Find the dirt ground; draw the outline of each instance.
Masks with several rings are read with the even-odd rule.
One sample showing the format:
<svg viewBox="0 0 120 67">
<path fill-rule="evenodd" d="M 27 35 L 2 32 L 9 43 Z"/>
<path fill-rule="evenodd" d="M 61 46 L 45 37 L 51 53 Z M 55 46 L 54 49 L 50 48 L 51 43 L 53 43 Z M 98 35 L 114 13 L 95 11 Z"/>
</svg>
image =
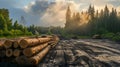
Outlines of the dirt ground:
<svg viewBox="0 0 120 67">
<path fill-rule="evenodd" d="M 90 39 L 80 39 L 76 40 L 72 39 L 70 40 L 61 40 L 54 49 L 51 50 L 43 60 L 38 66 L 39 67 L 120 67 L 120 44 L 118 44 L 114 42 L 107 40 Z"/>
</svg>

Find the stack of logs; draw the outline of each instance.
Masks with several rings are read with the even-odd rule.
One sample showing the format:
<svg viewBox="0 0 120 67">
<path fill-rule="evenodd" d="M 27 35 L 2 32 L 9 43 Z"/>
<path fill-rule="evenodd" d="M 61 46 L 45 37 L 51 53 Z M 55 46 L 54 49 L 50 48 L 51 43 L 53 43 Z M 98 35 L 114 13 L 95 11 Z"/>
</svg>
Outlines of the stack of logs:
<svg viewBox="0 0 120 67">
<path fill-rule="evenodd" d="M 0 44 L 0 61 L 3 61 L 5 58 L 10 60 L 11 62 L 15 62 L 19 64 L 38 64 L 48 52 L 48 51 L 56 45 L 59 40 L 59 38 L 55 35 L 51 36 L 41 37 L 27 38 L 14 40 L 10 40 L 9 38 L 9 40 L 5 40 L 4 44 L 2 41 Z"/>
</svg>

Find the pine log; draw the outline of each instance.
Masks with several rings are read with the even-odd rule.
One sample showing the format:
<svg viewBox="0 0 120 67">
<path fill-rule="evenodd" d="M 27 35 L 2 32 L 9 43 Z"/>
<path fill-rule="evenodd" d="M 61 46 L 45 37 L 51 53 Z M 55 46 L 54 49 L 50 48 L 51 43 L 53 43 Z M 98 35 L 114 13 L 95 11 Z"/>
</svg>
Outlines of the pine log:
<svg viewBox="0 0 120 67">
<path fill-rule="evenodd" d="M 11 57 L 13 54 L 13 53 L 12 49 L 6 49 L 6 55 L 7 57 Z"/>
<path fill-rule="evenodd" d="M 33 47 L 27 48 L 23 50 L 23 54 L 28 57 L 29 57 L 37 53 L 47 46 L 49 44 L 47 43 L 43 43 L 45 44 L 41 44 Z"/>
<path fill-rule="evenodd" d="M 16 48 L 18 48 L 20 43 L 20 40 L 15 40 L 17 41 L 14 41 L 13 47 Z"/>
<path fill-rule="evenodd" d="M 30 59 L 28 59 L 30 64 L 38 64 L 44 57 L 48 52 L 50 50 L 51 46 L 50 45 L 48 46 L 43 50 L 34 56 L 29 58 Z"/>
<path fill-rule="evenodd" d="M 52 41 L 59 41 L 60 40 L 58 36 L 56 35 L 52 35 L 53 37 L 52 36 Z"/>
<path fill-rule="evenodd" d="M 4 49 L 4 41 L 0 41 L 0 49 Z"/>
<path fill-rule="evenodd" d="M 52 44 L 51 42 L 51 47 L 54 48 L 57 44 L 57 42 L 53 42 Z"/>
<path fill-rule="evenodd" d="M 25 56 L 19 56 L 15 58 L 15 61 L 19 64 L 28 64 L 28 58 Z"/>
<path fill-rule="evenodd" d="M 17 57 L 20 56 L 21 50 L 17 49 L 16 48 L 13 52 L 13 56 Z"/>
<path fill-rule="evenodd" d="M 20 46 L 21 48 L 25 48 L 37 45 L 41 43 L 42 43 L 46 42 L 50 40 L 50 38 L 35 38 L 31 39 L 22 39 L 20 42 Z"/>
<path fill-rule="evenodd" d="M 7 48 L 13 47 L 12 46 L 12 45 L 14 41 L 12 40 L 6 40 L 4 43 L 4 47 Z"/>
<path fill-rule="evenodd" d="M 1 52 L 0 50 L 0 58 L 2 58 L 6 56 L 5 51 L 6 50 L 2 50 Z"/>
</svg>

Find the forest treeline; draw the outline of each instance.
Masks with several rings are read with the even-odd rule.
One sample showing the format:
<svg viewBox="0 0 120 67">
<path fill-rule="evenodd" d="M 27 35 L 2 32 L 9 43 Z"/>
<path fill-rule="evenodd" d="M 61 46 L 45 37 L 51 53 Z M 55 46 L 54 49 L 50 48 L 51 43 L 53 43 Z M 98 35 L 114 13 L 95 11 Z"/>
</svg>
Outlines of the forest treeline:
<svg viewBox="0 0 120 67">
<path fill-rule="evenodd" d="M 50 34 L 52 33 L 57 34 L 64 38 L 79 38 L 83 37 L 84 39 L 84 36 L 90 37 L 96 34 L 100 35 L 102 38 L 106 38 L 120 41 L 120 12 L 119 12 L 114 8 L 113 7 L 110 12 L 110 9 L 108 9 L 107 5 L 104 7 L 105 8 L 98 11 L 99 10 L 95 10 L 94 6 L 92 6 L 90 5 L 87 11 L 83 12 L 72 12 L 72 10 L 71 10 L 72 8 L 71 9 L 69 5 L 66 12 L 66 19 L 65 17 L 66 21 L 65 26 L 64 28 L 58 27 L 41 27 L 32 25 L 27 29 L 33 33 L 35 33 L 35 30 L 39 32 L 40 33 L 45 33 L 43 34 L 47 33 Z"/>
<path fill-rule="evenodd" d="M 13 21 L 9 16 L 9 12 L 8 9 L 3 8 L 1 9 L 0 10 L 0 36 L 2 37 L 6 36 L 4 37 L 11 36 L 9 37 L 15 36 L 19 36 L 28 35 L 32 35 L 32 33 L 30 32 L 28 32 L 27 27 L 26 27 L 21 24 L 19 24 L 17 20 L 14 22 Z"/>
<path fill-rule="evenodd" d="M 111 12 L 109 8 L 108 10 L 107 4 L 104 8 L 104 9 L 99 10 L 101 11 L 95 10 L 94 6 L 91 6 L 91 4 L 86 12 L 72 12 L 69 6 L 67 9 L 66 16 L 66 21 L 65 28 L 66 32 L 70 34 L 83 35 L 91 36 L 97 34 L 101 36 L 103 36 L 103 38 L 107 38 L 118 40 L 120 41 L 120 12 L 119 12 L 114 8 L 111 9 Z M 84 21 L 82 20 L 85 19 Z M 87 24 L 86 22 L 87 19 Z"/>
<path fill-rule="evenodd" d="M 114 9 L 113 7 L 111 12 L 109 8 L 108 10 L 107 4 L 104 9 L 103 8 L 100 12 L 97 10 L 95 10 L 94 6 L 91 6 L 91 4 L 86 12 L 83 12 L 79 13 L 81 12 L 72 13 L 71 9 L 70 8 L 69 6 L 66 13 L 66 21 L 65 28 L 67 32 L 71 33 L 75 33 L 81 35 L 85 35 L 98 34 L 102 34 L 110 32 L 112 33 L 116 33 L 120 32 L 120 13 L 116 11 L 115 7 Z M 86 18 L 85 16 L 86 20 L 88 20 L 88 21 L 86 24 L 85 21 L 80 21 L 83 19 L 83 16 L 81 19 L 82 14 L 83 15 L 85 15 L 88 17 Z M 81 23 L 85 23 L 81 25 L 80 25 Z"/>
<path fill-rule="evenodd" d="M 18 23 L 18 21 L 13 22 L 11 18 L 9 17 L 9 13 L 8 9 L 0 9 L 0 36 L 4 36 L 11 35 L 15 36 L 15 35 L 19 36 L 28 35 L 33 35 L 31 34 L 35 35 L 38 34 L 36 35 L 45 34 L 56 34 L 63 38 L 81 38 L 85 36 L 90 37 L 96 34 L 100 35 L 101 36 L 103 37 L 101 38 L 106 38 L 115 40 L 120 41 L 120 12 L 119 12 L 114 8 L 113 8 L 110 10 L 107 6 L 107 4 L 104 8 L 104 9 L 99 10 L 95 10 L 94 6 L 89 5 L 88 10 L 84 12 L 83 11 L 79 12 L 76 11 L 72 12 L 71 8 L 69 5 L 66 11 L 66 15 L 65 13 L 66 18 L 65 18 L 66 20 L 65 27 L 52 27 L 54 26 L 48 27 L 44 27 L 32 25 L 27 27 L 22 25 L 23 24 Z"/>
</svg>

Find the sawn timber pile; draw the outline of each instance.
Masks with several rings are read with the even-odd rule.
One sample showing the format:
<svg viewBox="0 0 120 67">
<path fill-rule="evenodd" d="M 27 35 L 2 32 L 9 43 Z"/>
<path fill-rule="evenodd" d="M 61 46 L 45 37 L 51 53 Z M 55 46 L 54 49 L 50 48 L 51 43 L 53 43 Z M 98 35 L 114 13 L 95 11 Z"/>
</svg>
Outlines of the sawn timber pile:
<svg viewBox="0 0 120 67">
<path fill-rule="evenodd" d="M 53 36 L 41 37 L 26 38 L 22 39 L 15 39 L 17 40 L 13 39 L 5 40 L 4 42 L 0 43 L 0 62 L 11 62 L 19 64 L 31 64 L 35 65 L 39 63 L 50 50 L 50 49 L 54 48 L 54 46 L 58 43 L 59 39 L 56 35 L 51 35 Z"/>
</svg>

